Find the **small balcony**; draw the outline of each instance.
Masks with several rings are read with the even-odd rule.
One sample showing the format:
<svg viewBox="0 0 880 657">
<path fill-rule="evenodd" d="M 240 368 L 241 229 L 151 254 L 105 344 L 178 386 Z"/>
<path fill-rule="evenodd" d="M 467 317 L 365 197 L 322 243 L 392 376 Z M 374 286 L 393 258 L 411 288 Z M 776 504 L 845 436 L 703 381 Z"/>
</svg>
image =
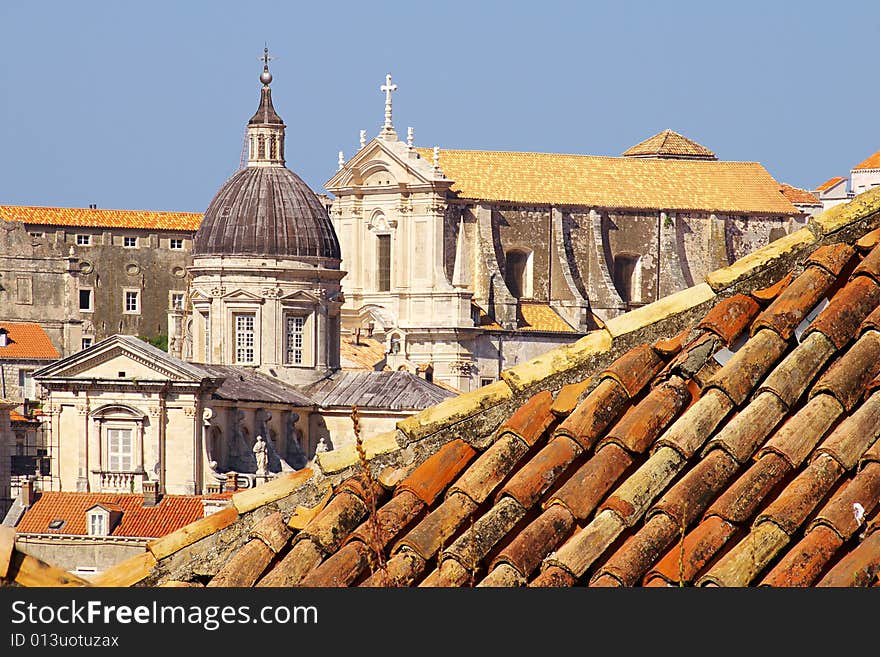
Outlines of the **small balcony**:
<svg viewBox="0 0 880 657">
<path fill-rule="evenodd" d="M 100 471 L 100 488 L 101 492 L 131 493 L 142 493 L 142 483 L 145 473 L 141 472 L 121 471 Z"/>
</svg>

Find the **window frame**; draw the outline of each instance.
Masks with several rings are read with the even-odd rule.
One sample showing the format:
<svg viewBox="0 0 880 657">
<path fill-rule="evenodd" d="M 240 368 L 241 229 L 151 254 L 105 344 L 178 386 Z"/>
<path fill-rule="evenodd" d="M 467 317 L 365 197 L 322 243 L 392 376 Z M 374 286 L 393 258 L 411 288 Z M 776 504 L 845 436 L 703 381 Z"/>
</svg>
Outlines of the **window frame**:
<svg viewBox="0 0 880 657">
<path fill-rule="evenodd" d="M 256 312 L 238 311 L 240 312 L 233 312 L 233 329 L 234 331 L 232 349 L 233 347 L 233 363 L 243 365 L 255 365 L 257 362 L 257 321 Z M 240 325 L 240 320 L 246 320 L 250 319 L 250 328 L 243 328 Z M 246 357 L 250 351 L 250 359 L 241 357 L 242 352 Z"/>
<path fill-rule="evenodd" d="M 94 343 L 94 338 L 91 336 L 81 336 L 81 351 L 90 348 Z M 85 342 L 88 341 L 88 344 Z"/>
<path fill-rule="evenodd" d="M 185 298 L 185 292 L 177 291 L 169 291 L 169 309 L 174 310 L 184 310 Z M 178 296 L 180 300 L 180 304 L 178 305 L 175 304 L 175 300 Z"/>
<path fill-rule="evenodd" d="M 376 288 L 377 292 L 390 292 L 392 287 L 393 249 L 393 239 L 391 233 L 378 233 L 376 236 Z M 383 256 L 387 256 L 387 273 L 384 269 L 383 265 L 385 264 Z"/>
<path fill-rule="evenodd" d="M 79 296 L 78 300 L 80 312 L 87 312 L 91 313 L 94 312 L 94 292 L 93 288 L 84 288 L 79 288 Z M 83 292 L 88 292 L 89 303 L 87 308 L 82 308 L 82 296 L 81 296 Z"/>
<path fill-rule="evenodd" d="M 18 368 L 18 381 L 20 394 L 23 399 L 35 399 L 36 393 L 36 384 L 33 378 L 34 369 L 24 368 Z"/>
<path fill-rule="evenodd" d="M 308 316 L 300 313 L 286 313 L 284 316 L 284 364 L 292 366 L 302 366 L 306 365 L 306 356 L 307 352 L 306 337 L 306 330 L 308 323 Z M 290 345 L 291 337 L 294 341 L 294 345 Z M 291 324 L 295 330 L 291 334 Z M 298 346 L 296 343 L 297 337 L 299 342 Z"/>
<path fill-rule="evenodd" d="M 184 250 L 184 238 L 169 238 L 169 248 L 172 250 Z M 179 246 L 175 246 L 175 242 L 179 242 Z"/>
<path fill-rule="evenodd" d="M 92 246 L 92 234 L 87 234 L 77 233 L 75 240 L 77 246 Z"/>
<path fill-rule="evenodd" d="M 137 236 L 123 235 L 123 248 L 139 248 L 139 241 Z M 133 244 L 126 243 L 130 240 L 133 240 Z"/>
<path fill-rule="evenodd" d="M 133 472 L 135 460 L 134 457 L 134 429 L 131 427 L 119 426 L 109 426 L 105 427 L 106 457 L 107 470 L 113 472 Z M 123 432 L 127 435 L 123 438 L 128 441 L 128 445 L 126 449 L 121 441 Z M 119 445 L 114 445 L 115 440 L 120 440 Z"/>
<path fill-rule="evenodd" d="M 129 288 L 123 288 L 123 314 L 130 315 L 141 315 L 141 297 L 139 289 Z M 128 309 L 129 294 L 133 294 L 136 301 L 135 305 L 137 309 L 133 310 Z"/>
<path fill-rule="evenodd" d="M 89 536 L 108 536 L 109 515 L 106 511 L 100 510 L 93 510 L 88 512 L 87 517 L 87 530 Z"/>
</svg>

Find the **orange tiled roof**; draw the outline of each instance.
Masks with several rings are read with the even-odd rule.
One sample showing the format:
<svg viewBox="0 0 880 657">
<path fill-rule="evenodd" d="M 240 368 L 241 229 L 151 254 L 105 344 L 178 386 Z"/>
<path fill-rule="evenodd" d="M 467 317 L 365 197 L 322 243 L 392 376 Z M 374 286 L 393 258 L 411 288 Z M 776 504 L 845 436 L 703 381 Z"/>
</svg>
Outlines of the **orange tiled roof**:
<svg viewBox="0 0 880 657">
<path fill-rule="evenodd" d="M 866 159 L 860 163 L 853 167 L 853 170 L 868 169 L 880 169 L 880 151 L 877 151 Z"/>
<path fill-rule="evenodd" d="M 92 493 L 47 491 L 40 493 L 35 503 L 23 515 L 16 529 L 20 533 L 34 533 L 68 535 L 83 535 L 87 533 L 86 511 L 97 504 L 123 513 L 121 519 L 112 531 L 111 536 L 158 538 L 203 517 L 203 508 L 200 496 L 165 495 L 155 507 L 143 507 L 143 495 L 130 494 Z M 49 523 L 57 518 L 66 522 L 59 530 L 49 529 Z"/>
<path fill-rule="evenodd" d="M 806 190 L 783 183 L 781 185 L 781 191 L 786 198 L 794 204 L 815 205 L 822 205 L 821 201 L 813 194 Z"/>
<path fill-rule="evenodd" d="M 696 142 L 674 131 L 667 129 L 650 137 L 626 150 L 622 155 L 630 157 L 695 157 L 707 159 L 716 159 L 715 153 Z"/>
<path fill-rule="evenodd" d="M 843 177 L 837 176 L 838 177 L 833 177 L 820 185 L 816 187 L 815 191 L 824 191 L 833 187 L 847 180 Z"/>
<path fill-rule="evenodd" d="M 14 410 L 10 410 L 10 422 L 16 422 L 39 423 L 38 419 L 32 417 L 28 417 Z"/>
<path fill-rule="evenodd" d="M 519 308 L 521 319 L 517 330 L 528 331 L 576 332 L 555 310 L 546 303 L 529 301 L 520 301 Z"/>
<path fill-rule="evenodd" d="M 130 228 L 195 232 L 201 223 L 202 213 L 97 209 L 83 208 L 68 208 L 25 206 L 14 206 L 2 205 L 0 209 L 0 218 L 9 221 L 18 221 L 29 224 L 82 227 L 111 228 Z"/>
<path fill-rule="evenodd" d="M 26 322 L 8 322 L 0 321 L 0 327 L 8 330 L 8 345 L 0 348 L 0 359 L 60 359 L 60 354 L 52 344 L 48 336 L 39 324 Z"/>
<path fill-rule="evenodd" d="M 454 182 L 451 189 L 461 197 L 531 204 L 546 204 L 656 210 L 661 209 L 792 215 L 800 213 L 780 192 L 779 185 L 760 163 L 618 157 L 489 151 L 441 150 L 439 154 L 440 166 L 446 177 Z M 416 149 L 423 158 L 432 158 L 432 152 L 428 149 Z"/>
<path fill-rule="evenodd" d="M 369 336 L 361 335 L 358 345 L 355 341 L 355 335 L 341 337 L 340 343 L 340 353 L 343 369 L 350 369 L 381 370 L 381 366 L 385 360 L 385 347 L 383 343 Z"/>
</svg>

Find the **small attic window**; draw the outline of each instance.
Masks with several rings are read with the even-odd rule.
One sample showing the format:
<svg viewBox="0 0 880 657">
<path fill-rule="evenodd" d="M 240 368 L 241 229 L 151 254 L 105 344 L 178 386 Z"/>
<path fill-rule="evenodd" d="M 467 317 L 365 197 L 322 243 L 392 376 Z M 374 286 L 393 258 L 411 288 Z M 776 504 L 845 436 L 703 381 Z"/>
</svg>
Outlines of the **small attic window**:
<svg viewBox="0 0 880 657">
<path fill-rule="evenodd" d="M 108 535 L 108 518 L 106 513 L 98 510 L 87 513 L 87 521 L 88 535 L 95 536 L 104 536 Z"/>
<path fill-rule="evenodd" d="M 121 378 L 125 378 L 126 376 L 126 372 L 124 371 L 119 371 L 118 373 L 118 377 Z"/>
<path fill-rule="evenodd" d="M 54 519 L 49 522 L 48 527 L 50 529 L 56 530 L 60 529 L 64 526 L 66 521 L 63 519 Z"/>
</svg>

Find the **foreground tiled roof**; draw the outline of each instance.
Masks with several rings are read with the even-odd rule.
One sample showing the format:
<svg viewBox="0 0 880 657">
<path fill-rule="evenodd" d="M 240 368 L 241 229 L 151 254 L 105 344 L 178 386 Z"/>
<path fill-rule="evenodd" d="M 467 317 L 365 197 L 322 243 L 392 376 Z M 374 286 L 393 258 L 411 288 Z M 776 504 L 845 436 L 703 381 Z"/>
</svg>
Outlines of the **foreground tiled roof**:
<svg viewBox="0 0 880 657">
<path fill-rule="evenodd" d="M 446 177 L 454 182 L 451 189 L 462 198 L 526 203 L 640 209 L 664 209 L 792 215 L 800 214 L 780 192 L 779 185 L 761 164 L 754 162 L 740 162 L 663 159 L 491 151 L 441 150 L 438 163 Z M 433 156 L 430 149 L 415 149 L 429 162 Z"/>
<path fill-rule="evenodd" d="M 815 195 L 808 191 L 782 182 L 781 187 L 781 191 L 786 198 L 794 204 L 814 205 L 821 206 L 821 202 Z"/>
<path fill-rule="evenodd" d="M 396 431 L 365 440 L 361 446 L 320 453 L 307 470 L 284 474 L 264 485 L 232 494 L 232 506 L 147 545 L 147 552 L 110 568 L 96 585 L 321 586 L 874 586 L 880 567 L 880 336 L 880 192 L 878 188 L 809 219 L 807 226 L 706 277 L 705 282 L 615 318 L 583 338 L 502 372 L 503 380 L 451 399 L 398 422 Z"/>
<path fill-rule="evenodd" d="M 109 535 L 114 536 L 158 538 L 183 527 L 203 516 L 203 505 L 199 496 L 174 495 L 163 496 L 157 506 L 144 507 L 144 495 L 45 491 L 39 494 L 38 499 L 24 514 L 16 528 L 19 533 L 29 533 L 55 535 L 83 535 L 87 534 L 86 511 L 96 505 L 102 505 L 109 509 L 121 511 L 121 519 Z M 51 529 L 48 524 L 54 520 L 63 520 L 64 524 L 58 529 Z"/>
<path fill-rule="evenodd" d="M 670 129 L 667 129 L 648 138 L 624 151 L 623 155 L 630 157 L 685 157 L 709 159 L 716 159 L 715 153 L 696 142 Z"/>
<path fill-rule="evenodd" d="M 816 187 L 815 191 L 824 191 L 829 189 L 833 187 L 846 180 L 845 178 L 838 176 L 837 177 L 833 177 Z"/>
<path fill-rule="evenodd" d="M 870 169 L 880 169 L 880 151 L 877 151 L 866 159 L 860 163 L 853 167 L 853 170 Z"/>
<path fill-rule="evenodd" d="M 52 344 L 48 336 L 39 324 L 28 322 L 8 322 L 0 321 L 0 328 L 6 329 L 8 333 L 8 344 L 0 347 L 0 359 L 60 359 L 60 354 Z"/>
<path fill-rule="evenodd" d="M 198 213 L 97 209 L 85 208 L 67 208 L 28 206 L 17 206 L 1 205 L 0 210 L 0 218 L 6 221 L 15 221 L 30 224 L 57 226 L 108 228 L 131 228 L 195 232 L 201 223 L 202 214 Z"/>
</svg>

